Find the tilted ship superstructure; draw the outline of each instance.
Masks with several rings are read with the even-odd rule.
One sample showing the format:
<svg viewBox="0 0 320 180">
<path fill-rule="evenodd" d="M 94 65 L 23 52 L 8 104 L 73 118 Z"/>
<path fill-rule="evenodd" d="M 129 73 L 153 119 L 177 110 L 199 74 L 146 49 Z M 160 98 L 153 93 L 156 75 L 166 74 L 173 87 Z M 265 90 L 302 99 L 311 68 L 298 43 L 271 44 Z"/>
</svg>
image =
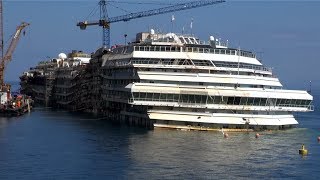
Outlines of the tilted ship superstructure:
<svg viewBox="0 0 320 180">
<path fill-rule="evenodd" d="M 228 47 L 228 45 L 220 40 L 211 36 L 208 42 L 201 41 L 193 35 L 180 35 L 172 33 L 165 34 L 157 33 L 152 30 L 147 33 L 137 33 L 136 41 L 124 46 L 115 46 L 110 49 L 99 49 L 96 53 L 92 54 L 90 62 L 85 65 L 64 67 L 67 77 L 60 71 L 64 68 L 60 67 L 51 72 L 55 74 L 53 86 L 55 96 L 50 99 L 53 106 L 67 108 L 73 110 L 87 110 L 102 114 L 118 121 L 153 127 L 204 130 L 217 130 L 221 129 L 240 130 L 282 129 L 294 127 L 298 123 L 292 113 L 297 112 L 305 112 L 313 110 L 312 102 L 313 98 L 307 91 L 285 90 L 277 77 L 275 77 L 271 69 L 264 66 L 252 52 Z M 31 89 L 29 85 L 24 87 L 26 93 Z M 30 80 L 29 71 L 23 77 Z M 61 93 L 66 95 L 58 98 Z"/>
</svg>

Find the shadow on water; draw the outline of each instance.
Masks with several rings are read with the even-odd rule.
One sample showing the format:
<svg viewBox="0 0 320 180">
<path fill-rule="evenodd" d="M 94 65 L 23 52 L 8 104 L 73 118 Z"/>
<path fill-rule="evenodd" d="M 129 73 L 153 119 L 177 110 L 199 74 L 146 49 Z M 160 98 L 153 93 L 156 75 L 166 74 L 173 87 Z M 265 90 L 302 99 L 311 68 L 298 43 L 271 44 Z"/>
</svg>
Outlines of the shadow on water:
<svg viewBox="0 0 320 180">
<path fill-rule="evenodd" d="M 102 120 L 91 115 L 48 110 L 37 110 L 30 114 L 14 119 L 0 120 L 0 179 L 75 179 L 79 178 L 102 179 L 108 178 L 133 179 L 205 179 L 266 178 L 298 178 L 307 177 L 311 174 L 319 178 L 320 171 L 314 167 L 319 167 L 320 147 L 314 136 L 320 132 L 306 127 L 282 131 L 261 132 L 260 138 L 255 138 L 255 133 L 229 133 L 229 138 L 224 138 L 221 132 L 209 132 L 170 130 L 162 129 L 148 130 L 140 128 L 116 125 L 107 120 Z M 298 154 L 298 150 L 304 142 L 309 151 L 309 155 L 303 158 Z"/>
</svg>

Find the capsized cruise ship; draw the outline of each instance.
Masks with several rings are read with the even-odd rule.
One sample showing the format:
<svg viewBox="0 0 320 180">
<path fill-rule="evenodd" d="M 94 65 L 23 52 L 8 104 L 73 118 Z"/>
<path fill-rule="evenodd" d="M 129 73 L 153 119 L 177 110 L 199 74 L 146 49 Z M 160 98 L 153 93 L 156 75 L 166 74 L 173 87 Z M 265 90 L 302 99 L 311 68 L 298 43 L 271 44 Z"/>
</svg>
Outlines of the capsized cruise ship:
<svg viewBox="0 0 320 180">
<path fill-rule="evenodd" d="M 21 85 L 25 93 L 32 92 L 30 95 L 36 96 L 44 105 L 76 111 L 87 111 L 96 113 L 118 122 L 154 128 L 168 128 L 194 130 L 219 130 L 246 131 L 250 130 L 283 129 L 294 127 L 299 124 L 292 113 L 313 111 L 312 96 L 305 91 L 284 89 L 278 78 L 273 74 L 272 69 L 264 66 L 253 52 L 228 47 L 228 43 L 224 43 L 218 38 L 208 36 L 208 41 L 202 41 L 193 35 L 181 35 L 172 33 L 164 34 L 152 31 L 138 33 L 134 42 L 124 45 L 114 46 L 110 49 L 101 48 L 90 55 L 84 63 L 75 63 L 74 57 L 60 57 L 49 62 L 42 63 L 21 76 Z M 33 83 L 35 78 L 44 79 L 42 83 Z"/>
<path fill-rule="evenodd" d="M 236 130 L 246 129 L 247 130 L 282 129 L 294 127 L 298 123 L 293 114 L 295 112 L 304 112 L 313 111 L 312 96 L 305 91 L 283 89 L 282 85 L 271 69 L 264 66 L 253 52 L 228 47 L 228 43 L 223 43 L 220 39 L 208 36 L 209 41 L 205 42 L 192 35 L 180 35 L 172 33 L 160 34 L 151 29 L 150 33 L 137 33 L 136 41 L 126 46 L 117 47 L 106 53 L 99 59 L 91 60 L 101 63 L 102 89 L 101 94 L 103 99 L 102 106 L 116 110 L 119 118 L 131 119 L 136 118 L 143 118 L 150 119 L 154 127 L 186 129 L 209 130 L 225 129 Z"/>
</svg>

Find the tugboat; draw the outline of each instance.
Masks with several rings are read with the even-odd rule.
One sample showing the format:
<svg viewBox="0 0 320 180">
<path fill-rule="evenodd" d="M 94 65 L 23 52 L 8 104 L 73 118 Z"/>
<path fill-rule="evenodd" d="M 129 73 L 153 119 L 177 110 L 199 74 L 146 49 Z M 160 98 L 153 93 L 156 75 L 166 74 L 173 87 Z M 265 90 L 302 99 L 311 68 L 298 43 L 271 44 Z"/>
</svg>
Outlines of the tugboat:
<svg viewBox="0 0 320 180">
<path fill-rule="evenodd" d="M 17 93 L 13 94 L 10 90 L 11 89 L 10 85 L 4 85 L 0 87 L 0 116 L 5 117 L 19 116 L 25 114 L 26 112 L 30 112 L 33 106 L 33 100 L 28 96 Z"/>
</svg>

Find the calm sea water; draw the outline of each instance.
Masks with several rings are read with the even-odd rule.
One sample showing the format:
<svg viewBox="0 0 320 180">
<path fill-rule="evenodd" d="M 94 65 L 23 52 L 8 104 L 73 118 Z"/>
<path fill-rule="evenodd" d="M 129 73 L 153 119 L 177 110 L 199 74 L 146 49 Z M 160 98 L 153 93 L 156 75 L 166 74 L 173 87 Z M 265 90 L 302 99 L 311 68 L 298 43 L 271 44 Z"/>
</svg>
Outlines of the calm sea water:
<svg viewBox="0 0 320 180">
<path fill-rule="evenodd" d="M 146 130 L 141 128 L 120 126 L 114 125 L 107 121 L 99 120 L 89 115 L 75 114 L 47 109 L 36 109 L 32 113 L 20 117 L 0 119 L 0 179 L 112 179 L 271 179 L 279 178 L 284 179 L 320 179 L 320 145 L 317 141 L 317 137 L 320 136 L 320 125 L 319 121 L 320 113 L 318 105 L 314 113 L 305 113 L 298 115 L 300 124 L 299 128 L 285 131 L 263 132 L 259 140 L 254 137 L 255 133 L 230 133 L 228 139 L 223 138 L 222 133 L 212 132 L 207 132 L 168 130 Z M 302 157 L 298 154 L 298 150 L 303 142 L 309 151 L 309 156 Z"/>
</svg>

